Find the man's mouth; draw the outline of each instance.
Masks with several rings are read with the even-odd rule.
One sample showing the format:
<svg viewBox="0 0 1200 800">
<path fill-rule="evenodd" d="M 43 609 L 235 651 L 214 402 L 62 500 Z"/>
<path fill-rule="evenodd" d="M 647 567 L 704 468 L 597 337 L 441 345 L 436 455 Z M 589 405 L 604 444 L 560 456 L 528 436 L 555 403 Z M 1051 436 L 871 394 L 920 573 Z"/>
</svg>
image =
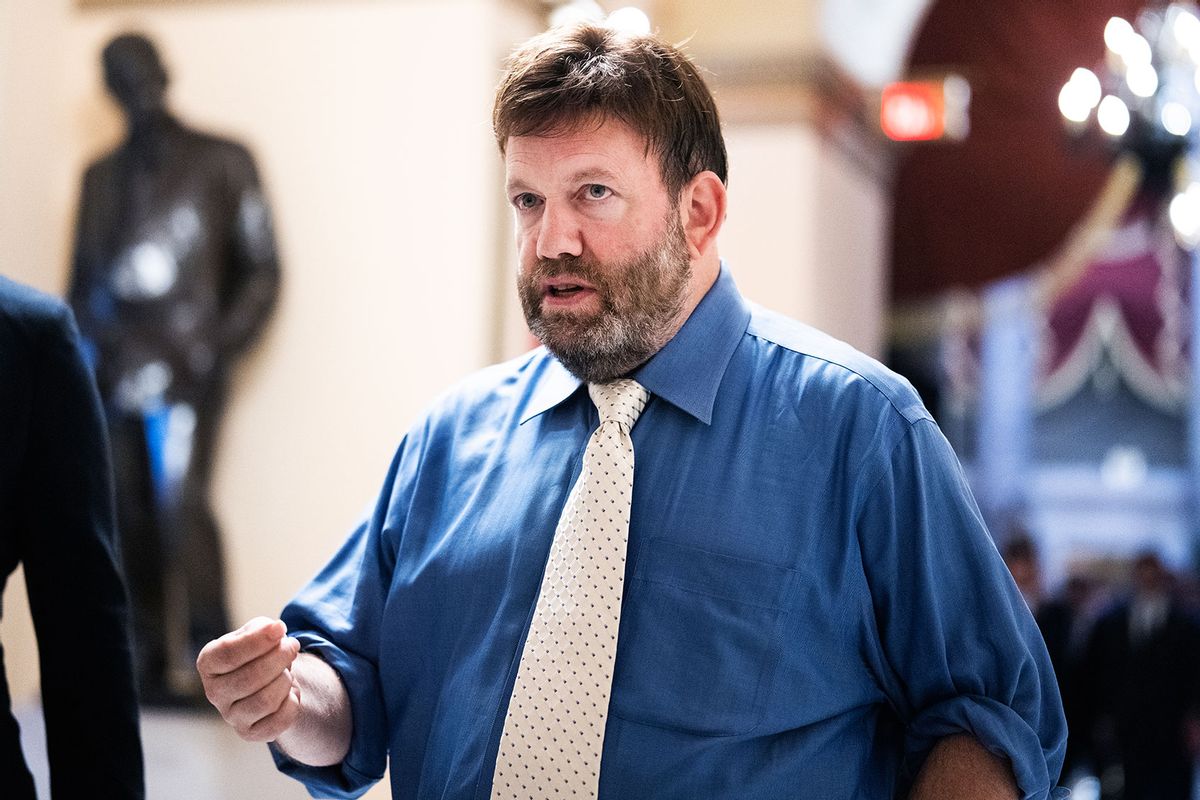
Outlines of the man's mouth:
<svg viewBox="0 0 1200 800">
<path fill-rule="evenodd" d="M 571 305 L 596 291 L 594 287 L 585 282 L 573 280 L 565 277 L 546 280 L 542 284 L 543 295 L 546 300 L 555 305 Z"/>
<path fill-rule="evenodd" d="M 553 297 L 569 297 L 575 295 L 586 288 L 577 284 L 559 284 L 547 286 L 547 293 Z"/>
</svg>

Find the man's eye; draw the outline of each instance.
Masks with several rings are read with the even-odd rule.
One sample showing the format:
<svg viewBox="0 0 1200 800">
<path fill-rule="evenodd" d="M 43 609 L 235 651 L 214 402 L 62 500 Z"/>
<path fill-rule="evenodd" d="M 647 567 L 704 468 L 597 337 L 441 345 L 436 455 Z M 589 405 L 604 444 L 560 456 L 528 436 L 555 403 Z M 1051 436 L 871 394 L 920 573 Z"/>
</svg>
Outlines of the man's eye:
<svg viewBox="0 0 1200 800">
<path fill-rule="evenodd" d="M 597 200 L 606 198 L 611 194 L 611 190 L 606 186 L 599 184 L 589 184 L 586 188 L 586 194 L 588 198 Z"/>
<path fill-rule="evenodd" d="M 538 202 L 538 198 L 532 194 L 527 192 L 517 195 L 514 199 L 514 204 L 518 209 L 527 210 L 536 206 Z"/>
</svg>

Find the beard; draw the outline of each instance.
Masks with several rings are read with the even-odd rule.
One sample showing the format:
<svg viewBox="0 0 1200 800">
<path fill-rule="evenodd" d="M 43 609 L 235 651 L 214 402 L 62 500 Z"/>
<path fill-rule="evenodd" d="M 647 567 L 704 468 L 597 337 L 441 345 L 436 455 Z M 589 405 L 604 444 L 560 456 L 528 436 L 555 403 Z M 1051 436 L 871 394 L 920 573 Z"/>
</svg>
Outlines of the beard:
<svg viewBox="0 0 1200 800">
<path fill-rule="evenodd" d="M 570 256 L 558 259 L 539 259 L 533 269 L 518 275 L 518 293 L 529 329 L 570 372 L 586 383 L 604 383 L 626 375 L 660 350 L 680 328 L 684 301 L 692 274 L 686 239 L 677 214 L 673 210 L 668 216 L 666 233 L 646 250 L 621 263 L 605 265 L 584 256 Z M 584 280 L 595 289 L 600 308 L 597 312 L 583 313 L 572 310 L 543 310 L 543 281 L 567 274 Z"/>
</svg>

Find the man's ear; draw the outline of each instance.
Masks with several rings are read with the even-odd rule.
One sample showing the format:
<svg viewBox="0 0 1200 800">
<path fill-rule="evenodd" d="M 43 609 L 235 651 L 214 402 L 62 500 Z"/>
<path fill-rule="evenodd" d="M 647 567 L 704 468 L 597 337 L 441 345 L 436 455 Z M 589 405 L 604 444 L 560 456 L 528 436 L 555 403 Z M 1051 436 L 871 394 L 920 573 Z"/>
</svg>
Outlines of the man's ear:
<svg viewBox="0 0 1200 800">
<path fill-rule="evenodd" d="M 681 221 L 691 257 L 696 260 L 705 255 L 715 244 L 717 236 L 725 220 L 727 199 L 725 186 L 714 172 L 703 171 L 692 178 L 681 191 L 680 200 Z"/>
</svg>

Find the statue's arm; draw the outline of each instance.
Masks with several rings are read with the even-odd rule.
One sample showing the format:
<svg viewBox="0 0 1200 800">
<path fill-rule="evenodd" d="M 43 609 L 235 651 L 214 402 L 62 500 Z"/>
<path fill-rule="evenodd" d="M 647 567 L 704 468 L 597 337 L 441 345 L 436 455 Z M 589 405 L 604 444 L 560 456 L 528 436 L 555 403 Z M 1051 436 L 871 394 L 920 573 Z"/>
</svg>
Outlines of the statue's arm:
<svg viewBox="0 0 1200 800">
<path fill-rule="evenodd" d="M 239 146 L 230 160 L 228 175 L 230 211 L 233 217 L 230 259 L 223 301 L 223 326 L 222 341 L 225 351 L 239 351 L 248 346 L 266 323 L 279 294 L 280 268 L 271 215 L 252 156 Z"/>
</svg>

